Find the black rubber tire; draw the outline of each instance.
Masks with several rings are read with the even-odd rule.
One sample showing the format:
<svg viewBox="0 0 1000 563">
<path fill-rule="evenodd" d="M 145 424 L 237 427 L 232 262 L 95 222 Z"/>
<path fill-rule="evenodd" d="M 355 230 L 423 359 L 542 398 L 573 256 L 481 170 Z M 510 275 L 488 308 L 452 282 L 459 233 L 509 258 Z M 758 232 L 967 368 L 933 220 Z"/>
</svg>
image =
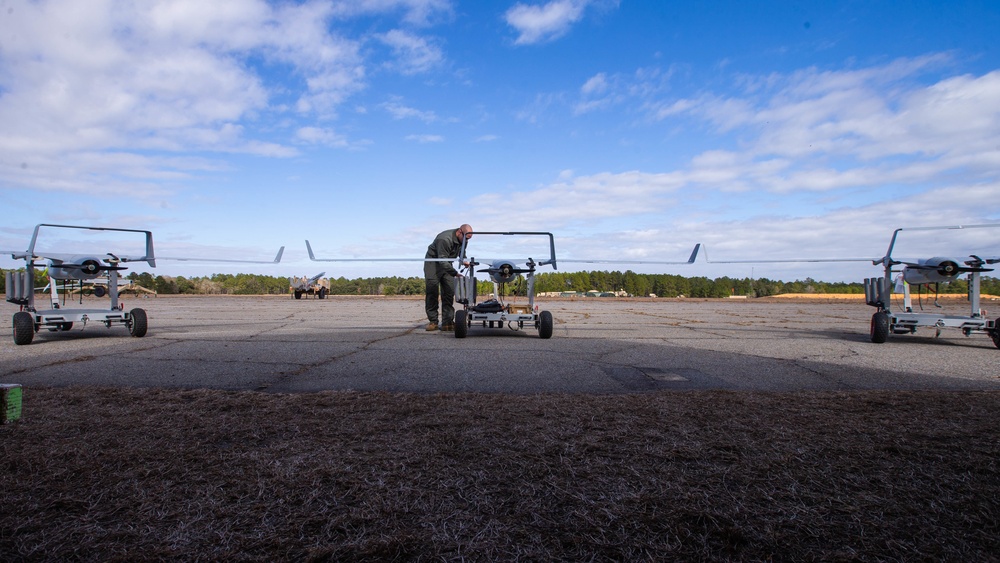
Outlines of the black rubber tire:
<svg viewBox="0 0 1000 563">
<path fill-rule="evenodd" d="M 32 342 L 35 330 L 34 327 L 34 318 L 32 314 L 24 311 L 21 311 L 14 314 L 12 323 L 13 327 L 13 337 L 15 345 L 26 345 Z"/>
<path fill-rule="evenodd" d="M 873 315 L 871 321 L 870 335 L 872 343 L 883 343 L 887 340 L 890 330 L 889 315 L 883 311 L 879 311 Z"/>
<path fill-rule="evenodd" d="M 547 311 L 541 311 L 539 315 L 539 336 L 543 339 L 550 339 L 553 333 L 553 318 L 551 313 Z"/>
<path fill-rule="evenodd" d="M 469 328 L 468 312 L 465 310 L 459 310 L 455 312 L 455 338 L 464 338 L 467 336 Z"/>
<path fill-rule="evenodd" d="M 295 291 L 293 295 L 294 297 L 294 299 L 301 299 L 302 297 L 302 292 L 298 291 Z"/>
<path fill-rule="evenodd" d="M 1000 317 L 994 321 L 994 329 L 990 335 L 996 347 L 1000 349 Z"/>
<path fill-rule="evenodd" d="M 73 322 L 63 322 L 65 323 L 60 323 L 59 328 L 59 330 L 64 331 L 71 331 L 74 324 Z"/>
<path fill-rule="evenodd" d="M 130 334 L 134 337 L 141 337 L 146 336 L 148 325 L 146 312 L 140 308 L 134 308 L 129 313 L 130 317 L 129 330 Z"/>
<path fill-rule="evenodd" d="M 327 294 L 326 293 L 326 288 L 320 288 L 318 292 L 318 299 L 325 299 Z"/>
</svg>

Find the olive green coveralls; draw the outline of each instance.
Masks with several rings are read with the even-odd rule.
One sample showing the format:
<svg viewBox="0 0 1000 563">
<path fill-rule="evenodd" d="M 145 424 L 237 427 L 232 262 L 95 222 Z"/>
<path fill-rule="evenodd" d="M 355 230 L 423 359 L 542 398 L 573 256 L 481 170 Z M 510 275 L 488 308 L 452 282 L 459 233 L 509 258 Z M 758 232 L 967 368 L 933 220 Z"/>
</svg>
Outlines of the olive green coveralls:
<svg viewBox="0 0 1000 563">
<path fill-rule="evenodd" d="M 424 262 L 425 288 L 425 307 L 428 320 L 432 323 L 438 324 L 438 299 L 440 294 L 441 304 L 441 324 L 454 324 L 455 276 L 459 275 L 451 262 L 429 262 Z M 457 258 L 461 250 L 462 240 L 455 234 L 460 228 L 454 228 L 440 233 L 428 247 L 425 258 Z"/>
</svg>

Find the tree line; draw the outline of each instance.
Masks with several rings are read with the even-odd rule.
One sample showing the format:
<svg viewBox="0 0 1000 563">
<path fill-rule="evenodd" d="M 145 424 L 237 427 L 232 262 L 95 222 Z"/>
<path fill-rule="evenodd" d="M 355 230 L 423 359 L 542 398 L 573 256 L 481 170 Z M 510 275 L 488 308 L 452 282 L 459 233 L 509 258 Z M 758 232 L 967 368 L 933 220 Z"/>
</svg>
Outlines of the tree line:
<svg viewBox="0 0 1000 563">
<path fill-rule="evenodd" d="M 778 280 L 722 277 L 713 279 L 666 274 L 641 274 L 630 271 L 583 271 L 579 272 L 544 272 L 535 275 L 535 293 L 606 291 L 622 291 L 635 296 L 714 298 L 734 296 L 761 297 L 792 293 L 838 294 L 849 293 L 863 293 L 863 283 L 825 282 L 808 278 L 787 282 Z M 160 294 L 253 295 L 277 295 L 290 293 L 288 278 L 255 274 L 215 274 L 203 277 L 166 276 L 132 272 L 126 279 Z M 422 295 L 425 290 L 423 277 L 381 277 L 348 279 L 340 277 L 329 279 L 331 295 Z M 965 294 L 969 289 L 965 278 L 939 286 L 942 294 Z M 1000 278 L 983 276 L 981 280 L 981 293 L 1000 296 Z M 507 294 L 526 294 L 526 281 L 522 278 L 505 286 Z M 48 282 L 45 272 L 40 269 L 35 271 L 35 288 L 44 287 Z M 480 295 L 492 293 L 494 288 L 489 281 L 479 280 L 477 290 Z M 0 290 L 5 290 L 5 274 L 0 269 Z"/>
<path fill-rule="evenodd" d="M 128 279 L 142 286 L 153 290 L 160 294 L 255 295 L 273 295 L 290 293 L 290 286 L 288 278 L 255 274 L 215 274 L 206 277 L 154 276 L 146 272 L 129 274 Z M 423 278 L 382 277 L 349 279 L 341 278 L 329 278 L 329 295 L 422 295 L 424 291 Z"/>
</svg>

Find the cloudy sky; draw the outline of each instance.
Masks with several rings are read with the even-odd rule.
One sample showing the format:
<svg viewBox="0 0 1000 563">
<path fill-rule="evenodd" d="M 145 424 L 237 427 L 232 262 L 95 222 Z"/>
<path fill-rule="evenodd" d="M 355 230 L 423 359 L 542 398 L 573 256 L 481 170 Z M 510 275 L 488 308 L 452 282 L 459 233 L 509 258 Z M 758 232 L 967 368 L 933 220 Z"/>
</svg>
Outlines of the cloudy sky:
<svg viewBox="0 0 1000 563">
<path fill-rule="evenodd" d="M 226 1 L 0 0 L 0 248 L 23 250 L 36 223 L 152 229 L 160 255 L 265 259 L 287 245 L 282 265 L 249 268 L 162 262 L 154 273 L 196 275 L 249 270 L 277 275 L 420 275 L 416 263 L 318 264 L 307 261 L 305 238 L 321 257 L 420 257 L 435 233 L 468 221 L 477 231 L 551 231 L 563 259 L 682 260 L 699 241 L 712 259 L 881 257 L 896 227 L 997 223 L 1000 218 L 1000 6 L 992 1 L 859 2 L 592 0 L 511 1 L 403 0 Z M 855 280 L 877 273 L 870 263 L 601 267 L 689 275 Z M 1000 228 L 961 232 L 970 250 L 1000 254 Z M 560 269 L 597 268 L 566 263 Z M 0 268 L 19 265 L 5 256 Z"/>
</svg>

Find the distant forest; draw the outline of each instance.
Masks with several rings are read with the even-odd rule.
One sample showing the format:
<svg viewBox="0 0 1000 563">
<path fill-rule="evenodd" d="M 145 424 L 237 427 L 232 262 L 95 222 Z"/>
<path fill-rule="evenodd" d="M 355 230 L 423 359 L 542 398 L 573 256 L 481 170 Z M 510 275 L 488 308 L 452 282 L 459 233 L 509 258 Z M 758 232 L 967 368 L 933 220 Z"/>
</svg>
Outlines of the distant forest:
<svg viewBox="0 0 1000 563">
<path fill-rule="evenodd" d="M 546 272 L 535 275 L 535 293 L 562 292 L 584 293 L 589 291 L 612 292 L 622 291 L 635 296 L 714 298 L 734 296 L 762 297 L 792 293 L 838 294 L 849 293 L 863 293 L 863 283 L 823 282 L 809 278 L 788 282 L 763 278 L 753 279 L 690 277 L 666 274 L 640 274 L 629 271 L 623 272 L 592 271 L 588 272 Z M 132 272 L 126 278 L 137 284 L 161 294 L 218 294 L 247 295 L 290 294 L 288 278 L 253 274 L 216 274 L 206 277 L 166 276 Z M 422 277 L 384 277 L 348 279 L 342 277 L 329 279 L 331 295 L 423 295 L 424 282 Z M 1000 295 L 1000 278 L 983 276 L 980 289 L 983 294 Z M 941 286 L 940 293 L 963 294 L 968 292 L 967 282 L 963 279 Z M 523 279 L 505 286 L 508 294 L 524 294 L 527 286 Z M 478 288 L 480 296 L 494 292 L 490 281 L 479 281 Z M 49 282 L 42 271 L 37 269 L 35 287 L 43 287 Z M 0 285 L 5 284 L 5 275 L 0 275 Z"/>
</svg>

